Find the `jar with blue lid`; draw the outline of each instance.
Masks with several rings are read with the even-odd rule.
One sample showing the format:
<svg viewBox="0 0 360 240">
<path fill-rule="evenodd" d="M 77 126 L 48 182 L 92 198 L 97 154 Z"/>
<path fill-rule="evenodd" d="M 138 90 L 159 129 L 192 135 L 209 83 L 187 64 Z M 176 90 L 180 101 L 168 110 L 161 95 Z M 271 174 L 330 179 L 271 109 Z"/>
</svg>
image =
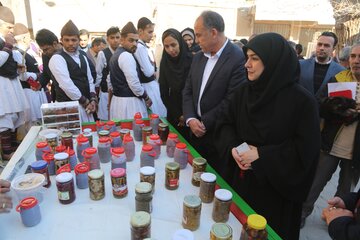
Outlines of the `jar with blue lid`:
<svg viewBox="0 0 360 240">
<path fill-rule="evenodd" d="M 49 188 L 51 185 L 51 181 L 49 175 L 48 167 L 48 163 L 47 162 L 43 160 L 39 160 L 39 161 L 32 162 L 31 165 L 32 172 L 41 174 L 45 176 L 45 180 L 43 186 L 44 187 Z"/>
</svg>

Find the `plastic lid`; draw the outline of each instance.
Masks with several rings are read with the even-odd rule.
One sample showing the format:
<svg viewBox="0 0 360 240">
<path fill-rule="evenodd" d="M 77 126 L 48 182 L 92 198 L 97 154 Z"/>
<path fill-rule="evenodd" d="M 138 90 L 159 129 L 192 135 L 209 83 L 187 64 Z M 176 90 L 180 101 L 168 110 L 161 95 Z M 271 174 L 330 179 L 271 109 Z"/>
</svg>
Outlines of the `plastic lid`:
<svg viewBox="0 0 360 240">
<path fill-rule="evenodd" d="M 111 148 L 111 152 L 115 154 L 121 154 L 125 152 L 125 149 L 122 147 L 119 147 L 115 148 Z"/>
<path fill-rule="evenodd" d="M 126 174 L 126 170 L 123 168 L 114 168 L 116 169 L 112 169 L 110 172 L 110 175 L 113 177 L 121 177 L 125 175 Z"/>
<path fill-rule="evenodd" d="M 232 199 L 232 194 L 229 190 L 223 189 L 219 189 L 215 191 L 215 197 L 220 200 L 223 201 L 228 201 Z"/>
<path fill-rule="evenodd" d="M 65 152 L 59 152 L 61 153 L 56 153 L 54 156 L 55 159 L 62 160 L 69 158 L 69 154 Z"/>
<path fill-rule="evenodd" d="M 120 132 L 116 131 L 112 132 L 110 134 L 111 137 L 120 137 Z"/>
<path fill-rule="evenodd" d="M 87 128 L 83 129 L 83 132 L 86 133 L 91 133 L 92 131 L 92 129 L 90 128 Z"/>
<path fill-rule="evenodd" d="M 59 153 L 62 152 L 64 152 L 66 150 L 66 146 L 62 145 L 59 145 L 55 147 L 55 151 Z"/>
<path fill-rule="evenodd" d="M 141 120 L 142 116 L 140 112 L 136 112 L 134 115 L 134 119 L 139 119 L 140 118 Z"/>
<path fill-rule="evenodd" d="M 131 135 L 130 134 L 126 134 L 123 139 L 124 143 L 131 142 L 133 141 L 133 139 Z"/>
<path fill-rule="evenodd" d="M 184 198 L 184 205 L 188 206 L 189 207 L 193 208 L 197 207 L 201 205 L 201 200 L 199 196 L 193 195 L 186 195 Z"/>
<path fill-rule="evenodd" d="M 168 136 L 168 138 L 174 139 L 178 138 L 178 135 L 174 133 L 169 133 Z"/>
<path fill-rule="evenodd" d="M 145 144 L 144 146 L 143 144 L 142 151 L 149 152 L 147 151 L 152 151 L 153 149 L 153 147 L 151 145 L 147 144 Z"/>
<path fill-rule="evenodd" d="M 83 163 L 80 163 L 76 165 L 74 169 L 74 170 L 76 174 L 80 174 L 88 172 L 90 169 L 90 168 L 87 164 Z"/>
<path fill-rule="evenodd" d="M 155 174 L 155 168 L 150 166 L 145 166 L 140 168 L 140 173 L 144 175 L 151 175 Z"/>
<path fill-rule="evenodd" d="M 228 224 L 224 223 L 216 223 L 212 225 L 211 231 L 217 238 L 215 239 L 230 239 L 232 236 L 232 229 Z"/>
<path fill-rule="evenodd" d="M 104 177 L 104 172 L 102 170 L 98 169 L 93 169 L 95 170 L 91 170 L 88 174 L 88 176 L 92 178 L 93 179 L 97 179 L 102 177 L 103 175 Z"/>
<path fill-rule="evenodd" d="M 180 168 L 180 167 L 179 163 L 175 162 L 169 162 L 167 163 L 166 164 L 166 168 L 170 170 L 176 170 Z"/>
<path fill-rule="evenodd" d="M 263 216 L 256 214 L 252 214 L 248 216 L 247 223 L 249 227 L 254 229 L 257 230 L 262 230 L 266 228 L 267 221 L 266 220 Z"/>
<path fill-rule="evenodd" d="M 163 128 L 168 127 L 168 124 L 164 123 L 159 123 L 159 127 Z"/>
<path fill-rule="evenodd" d="M 135 122 L 135 124 L 142 124 L 145 122 L 141 119 L 136 119 Z"/>
<path fill-rule="evenodd" d="M 38 200 L 34 197 L 29 197 L 22 199 L 19 205 L 21 208 L 22 209 L 28 209 L 32 208 L 38 204 Z"/>
<path fill-rule="evenodd" d="M 72 180 L 73 177 L 71 173 L 67 172 L 65 172 L 58 174 L 56 177 L 56 182 L 62 183 L 69 182 L 71 180 Z"/>
<path fill-rule="evenodd" d="M 75 153 L 76 152 L 72 149 L 70 149 L 66 152 L 71 156 L 73 156 Z"/>
<path fill-rule="evenodd" d="M 66 164 L 60 167 L 56 172 L 57 175 L 61 173 L 67 172 L 70 173 L 71 171 L 71 167 L 69 163 L 67 164 Z"/>
<path fill-rule="evenodd" d="M 180 229 L 178 230 L 174 233 L 174 234 L 172 238 L 172 240 L 194 240 L 194 235 L 190 230 L 186 229 Z"/>
<path fill-rule="evenodd" d="M 84 137 L 79 137 L 78 139 L 77 137 L 77 142 L 80 143 L 84 143 L 88 142 L 88 138 Z"/>
<path fill-rule="evenodd" d="M 144 211 L 137 211 L 139 212 L 135 212 L 131 217 L 131 221 L 130 222 L 132 227 L 143 227 L 148 226 L 151 222 L 151 218 L 150 214 Z"/>
<path fill-rule="evenodd" d="M 100 137 L 99 139 L 99 143 L 106 143 L 110 142 L 110 138 L 108 137 Z"/>
<path fill-rule="evenodd" d="M 89 147 L 91 148 L 86 148 L 85 151 L 86 154 L 91 155 L 96 154 L 97 153 L 97 149 L 94 147 Z"/>
<path fill-rule="evenodd" d="M 109 120 L 109 122 L 108 120 L 106 124 L 109 126 L 111 126 L 115 125 L 115 122 L 111 120 Z"/>
<path fill-rule="evenodd" d="M 181 142 L 176 144 L 176 148 L 181 149 L 186 149 L 186 144 Z"/>
<path fill-rule="evenodd" d="M 48 146 L 48 143 L 46 142 L 39 142 L 36 144 L 36 148 L 44 148 Z"/>
<path fill-rule="evenodd" d="M 150 183 L 146 182 L 139 182 L 141 183 L 137 183 L 135 187 L 135 192 L 138 193 L 148 193 L 152 191 L 152 185 Z"/>
<path fill-rule="evenodd" d="M 151 134 L 150 137 L 151 140 L 159 140 L 160 138 L 158 134 Z"/>
<path fill-rule="evenodd" d="M 97 126 L 104 126 L 106 124 L 104 122 L 98 121 L 96 123 Z"/>
<path fill-rule="evenodd" d="M 206 173 L 202 173 L 201 176 L 200 176 L 203 181 L 208 182 L 215 182 L 216 180 L 216 175 L 212 173 L 204 172 Z"/>
<path fill-rule="evenodd" d="M 35 170 L 39 170 L 47 167 L 48 163 L 47 162 L 43 160 L 39 160 L 39 161 L 32 162 L 31 164 L 31 168 Z"/>
<path fill-rule="evenodd" d="M 150 119 L 160 118 L 159 117 L 159 115 L 153 113 L 151 114 L 150 115 Z"/>
<path fill-rule="evenodd" d="M 72 133 L 68 132 L 64 132 L 61 134 L 61 138 L 69 138 L 73 136 Z"/>
<path fill-rule="evenodd" d="M 58 135 L 55 133 L 49 133 L 45 135 L 46 140 L 47 139 L 56 138 Z"/>
<path fill-rule="evenodd" d="M 42 156 L 43 160 L 47 161 L 48 162 L 55 160 L 54 159 L 54 154 L 50 153 L 44 153 Z"/>
<path fill-rule="evenodd" d="M 207 163 L 207 160 L 201 157 L 198 157 L 193 159 L 193 164 L 200 165 L 198 166 L 203 165 Z"/>
</svg>

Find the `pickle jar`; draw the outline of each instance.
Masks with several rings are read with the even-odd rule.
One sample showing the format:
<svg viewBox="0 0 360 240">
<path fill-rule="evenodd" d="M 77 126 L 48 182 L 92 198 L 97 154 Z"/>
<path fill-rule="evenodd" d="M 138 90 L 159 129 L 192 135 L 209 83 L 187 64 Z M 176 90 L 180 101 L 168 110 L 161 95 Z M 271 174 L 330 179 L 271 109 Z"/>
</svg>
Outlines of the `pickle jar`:
<svg viewBox="0 0 360 240">
<path fill-rule="evenodd" d="M 212 217 L 215 222 L 227 222 L 229 218 L 230 208 L 232 201 L 232 194 L 229 190 L 223 189 L 219 189 L 215 191 L 214 205 L 213 203 L 213 206 Z"/>
<path fill-rule="evenodd" d="M 65 132 L 61 134 L 61 144 L 67 148 L 73 149 L 73 137 L 72 133 L 69 132 Z"/>
<path fill-rule="evenodd" d="M 207 164 L 207 160 L 201 157 L 198 157 L 193 159 L 192 168 L 193 166 L 192 177 L 192 184 L 195 186 L 199 187 L 200 185 L 200 177 L 203 172 L 204 174 Z"/>
<path fill-rule="evenodd" d="M 166 162 L 165 173 L 165 187 L 169 190 L 174 190 L 178 188 L 179 186 L 179 179 L 180 165 L 176 162 L 168 162 L 167 164 Z"/>
<path fill-rule="evenodd" d="M 263 216 L 256 214 L 251 214 L 250 216 L 249 214 L 247 221 L 243 226 L 241 233 L 240 240 L 248 240 L 253 239 L 260 240 L 264 240 L 268 239 L 268 234 L 266 228 L 267 221 L 266 220 Z"/>
<path fill-rule="evenodd" d="M 136 211 L 131 217 L 130 223 L 131 225 L 131 240 L 142 240 L 146 238 L 150 238 L 151 236 L 151 217 L 149 213 L 142 211 Z"/>
<path fill-rule="evenodd" d="M 152 193 L 154 192 L 155 186 L 155 168 L 150 166 L 146 166 L 141 168 L 140 169 L 140 182 L 147 182 L 151 184 L 152 186 Z"/>
<path fill-rule="evenodd" d="M 167 140 L 169 132 L 169 128 L 168 124 L 164 123 L 159 123 L 158 128 L 158 135 L 159 135 L 162 142 L 162 145 L 166 145 Z"/>
<path fill-rule="evenodd" d="M 210 233 L 210 240 L 232 240 L 232 229 L 228 224 L 224 223 L 216 223 L 212 225 Z"/>
<path fill-rule="evenodd" d="M 63 172 L 65 173 L 61 173 L 56 176 L 56 181 L 58 197 L 60 203 L 64 204 L 68 204 L 72 203 L 75 199 L 76 198 L 75 193 L 74 182 L 72 174 L 67 172 Z"/>
<path fill-rule="evenodd" d="M 150 126 L 144 126 L 142 129 L 142 137 L 143 145 L 148 144 L 149 139 L 151 134 L 152 134 L 152 127 Z"/>
<path fill-rule="evenodd" d="M 216 175 L 211 173 L 206 173 L 208 172 L 201 174 L 200 186 L 200 190 L 199 195 L 202 201 L 202 202 L 207 203 L 213 202 L 215 189 L 216 181 Z"/>
<path fill-rule="evenodd" d="M 83 137 L 87 138 L 89 142 L 91 148 L 92 146 L 93 148 L 93 134 L 91 129 L 89 128 L 87 128 L 83 130 Z"/>
<path fill-rule="evenodd" d="M 183 228 L 188 229 L 192 231 L 194 231 L 198 229 L 200 224 L 201 208 L 201 200 L 198 196 L 194 195 L 188 195 L 184 197 L 183 206 L 183 213 L 182 224 Z"/>
<path fill-rule="evenodd" d="M 94 170 L 89 171 L 88 176 L 88 182 L 90 193 L 90 198 L 93 200 L 100 200 L 104 198 L 105 196 L 104 176 L 104 174 L 102 170 L 98 169 L 94 169 Z"/>
<path fill-rule="evenodd" d="M 146 182 L 141 182 L 136 184 L 135 189 L 136 197 L 135 195 L 136 211 L 144 211 L 150 213 L 152 212 L 152 186 L 150 183 Z"/>
<path fill-rule="evenodd" d="M 46 140 L 51 149 L 54 154 L 55 151 L 55 147 L 58 146 L 58 135 L 55 133 L 50 133 L 46 135 L 45 136 Z"/>
<path fill-rule="evenodd" d="M 112 185 L 112 189 L 113 195 L 115 198 L 122 198 L 126 196 L 127 196 L 128 190 L 127 186 L 126 171 L 124 168 L 115 168 L 110 171 Z"/>
<path fill-rule="evenodd" d="M 69 164 L 69 154 L 65 152 L 62 152 L 54 154 L 55 171 L 56 173 L 58 169 L 63 166 L 67 164 Z"/>
</svg>

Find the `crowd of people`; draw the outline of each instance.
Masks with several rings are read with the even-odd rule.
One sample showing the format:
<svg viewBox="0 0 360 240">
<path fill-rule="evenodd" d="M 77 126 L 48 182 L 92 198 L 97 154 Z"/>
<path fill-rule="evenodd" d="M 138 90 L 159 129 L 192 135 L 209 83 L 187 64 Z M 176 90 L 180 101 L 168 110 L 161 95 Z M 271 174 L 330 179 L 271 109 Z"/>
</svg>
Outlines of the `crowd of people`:
<svg viewBox="0 0 360 240">
<path fill-rule="evenodd" d="M 156 66 L 153 54 L 148 46 L 154 35 L 155 24 L 145 16 L 139 19 L 136 27 L 131 21 L 121 28 L 111 26 L 106 33 L 106 38 L 98 37 L 90 41 L 89 31 L 77 27 L 70 19 L 63 27 L 60 33 L 60 41 L 53 32 L 43 28 L 35 34 L 35 40 L 41 51 L 41 56 L 32 45 L 28 28 L 22 24 L 16 23 L 11 9 L 0 5 L 0 136 L 2 159 L 9 160 L 17 145 L 17 132 L 25 131 L 35 124 L 39 124 L 41 103 L 51 102 L 79 101 L 82 121 L 118 119 L 131 119 L 139 111 L 143 117 L 148 117 L 149 111 L 167 119 L 256 212 L 266 218 L 270 226 L 284 239 L 298 239 L 300 229 L 305 223 L 306 217 L 311 214 L 315 201 L 339 165 L 341 170 L 336 194 L 324 211 L 322 217 L 329 226 L 329 235 L 335 239 L 360 239 L 360 223 L 357 210 L 360 206 L 359 193 L 348 195 L 354 188 L 359 180 L 360 158 L 359 142 L 360 132 L 358 125 L 360 104 L 360 44 L 356 44 L 343 50 L 339 57 L 341 64 L 337 63 L 332 55 L 337 44 L 337 36 L 331 32 L 323 32 L 317 40 L 315 56 L 304 60 L 301 44 L 292 44 L 277 33 L 256 34 L 235 44 L 225 36 L 225 24 L 221 15 L 213 11 L 204 11 L 195 19 L 194 28 L 187 28 L 180 32 L 173 27 L 164 31 L 161 38 L 163 49 L 160 66 Z M 328 95 L 328 83 L 339 83 L 356 81 L 357 87 L 352 97 Z M 0 213 L 9 211 L 12 207 L 11 199 L 5 194 L 9 189 L 9 182 L 0 179 Z M 248 150 L 241 151 L 236 147 L 246 143 Z"/>
</svg>

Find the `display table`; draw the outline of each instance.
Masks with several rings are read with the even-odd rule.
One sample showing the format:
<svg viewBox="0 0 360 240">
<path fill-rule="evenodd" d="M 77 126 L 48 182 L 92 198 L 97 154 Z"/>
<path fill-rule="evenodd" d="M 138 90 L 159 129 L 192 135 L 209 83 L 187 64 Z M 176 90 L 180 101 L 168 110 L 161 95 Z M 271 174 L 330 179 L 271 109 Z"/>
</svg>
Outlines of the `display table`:
<svg viewBox="0 0 360 240">
<path fill-rule="evenodd" d="M 89 196 L 89 189 L 78 189 L 75 185 L 76 200 L 68 205 L 63 205 L 58 201 L 55 177 L 51 177 L 52 186 L 44 191 L 44 199 L 40 206 L 42 221 L 37 225 L 28 229 L 22 224 L 19 213 L 15 211 L 15 205 L 9 214 L 0 214 L 0 239 L 103 239 L 130 239 L 130 217 L 135 211 L 135 186 L 140 180 L 140 154 L 142 142 L 135 142 L 136 156 L 133 162 L 127 162 L 127 175 L 128 195 L 122 199 L 113 198 L 110 176 L 111 163 L 101 163 L 101 168 L 105 174 L 105 198 L 98 201 L 91 200 Z M 184 169 L 180 171 L 180 181 L 178 190 L 166 190 L 165 185 L 165 164 L 174 160 L 166 156 L 165 146 L 162 146 L 160 159 L 155 160 L 156 177 L 155 190 L 153 197 L 153 210 L 151 214 L 151 237 L 160 240 L 166 240 L 171 239 L 175 231 L 182 228 L 182 208 L 184 196 L 191 194 L 199 195 L 199 188 L 191 185 L 192 168 L 190 164 Z M 28 165 L 35 160 L 35 145 L 38 141 L 38 133 L 42 127 L 32 127 L 11 160 L 1 174 L 0 178 L 9 180 L 24 173 Z M 228 185 L 219 175 L 217 181 L 219 187 L 228 189 L 233 192 L 233 198 L 234 202 L 228 223 L 233 231 L 233 239 L 239 239 L 242 226 L 241 222 L 246 221 L 246 215 L 254 212 Z M 201 240 L 209 239 L 211 226 L 214 222 L 211 218 L 213 203 L 203 203 L 202 207 L 200 225 L 199 229 L 193 232 L 196 239 Z M 280 239 L 269 226 L 269 239 Z M 187 146 L 195 158 L 199 155 L 190 145 Z M 97 146 L 98 135 L 94 132 L 94 146 Z M 207 171 L 215 173 L 209 165 Z M 18 201 L 14 195 L 14 205 Z M 170 131 L 176 131 L 171 126 Z M 181 136 L 181 141 L 186 142 Z M 74 178 L 76 174 L 72 171 Z"/>
</svg>

